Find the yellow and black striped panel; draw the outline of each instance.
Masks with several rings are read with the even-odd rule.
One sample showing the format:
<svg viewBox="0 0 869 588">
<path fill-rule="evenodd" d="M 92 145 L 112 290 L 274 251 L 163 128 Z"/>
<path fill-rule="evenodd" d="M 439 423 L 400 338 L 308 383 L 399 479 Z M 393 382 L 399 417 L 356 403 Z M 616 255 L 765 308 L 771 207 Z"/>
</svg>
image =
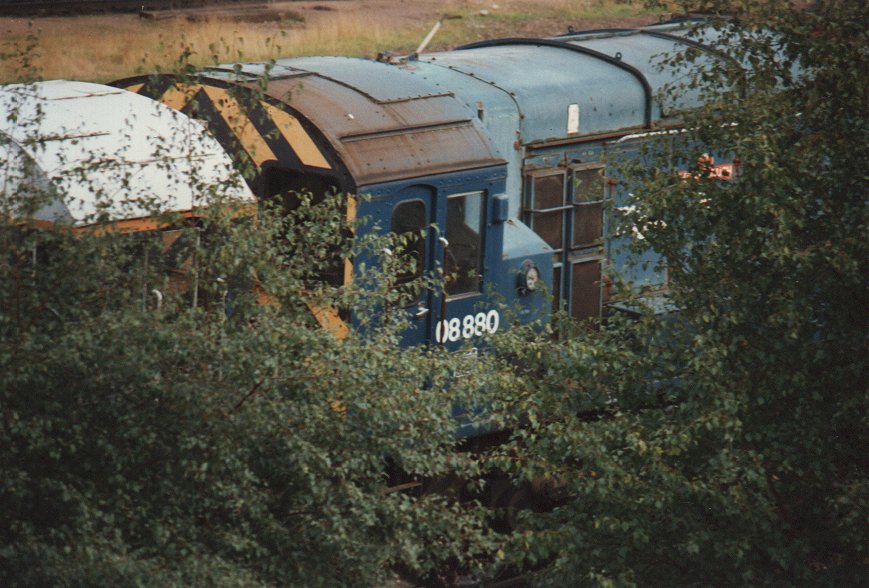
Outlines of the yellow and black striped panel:
<svg viewBox="0 0 869 588">
<path fill-rule="evenodd" d="M 316 141 L 295 116 L 275 105 L 256 97 L 254 93 L 243 86 L 235 85 L 220 86 L 220 82 L 198 82 L 191 84 L 181 84 L 169 76 L 132 81 L 128 83 L 120 82 L 120 87 L 147 96 L 206 123 L 210 131 L 233 158 L 250 183 L 257 178 L 264 163 L 275 162 L 282 168 L 323 174 L 334 172 L 335 166 L 329 159 L 324 148 Z"/>
<path fill-rule="evenodd" d="M 172 77 L 164 76 L 145 80 L 141 78 L 118 82 L 118 86 L 159 101 L 189 116 L 207 124 L 209 131 L 233 158 L 235 163 L 255 192 L 261 181 L 263 165 L 273 163 L 281 168 L 308 174 L 340 176 L 333 158 L 331 162 L 326 150 L 294 115 L 268 101 L 256 98 L 254 93 L 242 86 L 203 82 L 188 84 L 179 83 Z M 308 302 L 309 308 L 321 327 L 342 339 L 348 336 L 349 328 L 345 319 L 337 309 Z M 352 225 L 356 219 L 356 200 L 351 196 L 347 196 L 347 220 Z M 352 280 L 353 264 L 349 259 L 344 261 L 343 281 L 346 285 Z M 336 178 L 335 185 L 342 184 Z"/>
</svg>

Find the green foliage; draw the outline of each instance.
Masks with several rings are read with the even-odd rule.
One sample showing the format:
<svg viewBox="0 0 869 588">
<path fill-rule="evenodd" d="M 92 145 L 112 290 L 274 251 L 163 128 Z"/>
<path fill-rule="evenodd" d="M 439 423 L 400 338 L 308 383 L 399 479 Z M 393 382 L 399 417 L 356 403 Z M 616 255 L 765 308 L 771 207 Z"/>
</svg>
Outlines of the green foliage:
<svg viewBox="0 0 869 588">
<path fill-rule="evenodd" d="M 665 137 L 647 153 L 653 164 L 625 169 L 633 196 L 625 229 L 636 226 L 646 239 L 634 242 L 639 253 L 651 247 L 663 254 L 669 272 L 671 300 L 681 311 L 664 319 L 652 315 L 552 347 L 546 341 L 519 350 L 527 364 L 537 366 L 538 387 L 528 416 L 532 426 L 516 435 L 514 475 L 551 481 L 545 493 L 556 508 L 544 513 L 527 512 L 512 539 L 512 556 L 538 567 L 540 585 L 863 585 L 867 579 L 866 518 L 867 514 L 866 409 L 867 234 L 866 199 L 867 140 L 866 14 L 855 2 L 823 2 L 803 11 L 785 2 L 761 3 L 715 3 L 714 8 L 736 10 L 735 18 L 720 21 L 721 48 L 750 68 L 744 73 L 729 60 L 684 82 L 704 90 L 710 106 L 685 115 L 686 133 Z M 736 181 L 724 182 L 711 176 L 707 153 L 740 161 Z M 674 57 L 669 66 L 693 71 L 691 55 Z"/>
<path fill-rule="evenodd" d="M 133 235 L 106 221 L 81 231 L 60 225 L 38 229 L 15 217 L 21 194 L 5 194 L 0 219 L 0 495 L 0 581 L 5 585 L 375 585 L 391 578 L 397 566 L 419 576 L 450 566 L 469 568 L 494 548 L 481 508 L 432 494 L 389 491 L 396 471 L 409 480 L 478 476 L 480 467 L 473 455 L 456 456 L 454 405 L 476 405 L 487 374 L 478 360 L 432 348 L 396 350 L 404 318 L 368 312 L 401 301 L 386 287 L 382 292 L 357 284 L 335 286 L 317 279 L 338 261 L 396 245 L 387 237 L 352 240 L 339 196 L 313 206 L 309 197 L 292 216 L 263 206 L 254 216 L 213 193 L 195 222 L 155 210 L 154 218 L 179 230 L 172 260 L 162 253 L 160 235 Z M 340 340 L 322 329 L 312 317 L 310 307 L 354 308 L 366 327 Z M 368 268 L 372 283 L 394 284 L 388 263 L 382 272 Z"/>
</svg>

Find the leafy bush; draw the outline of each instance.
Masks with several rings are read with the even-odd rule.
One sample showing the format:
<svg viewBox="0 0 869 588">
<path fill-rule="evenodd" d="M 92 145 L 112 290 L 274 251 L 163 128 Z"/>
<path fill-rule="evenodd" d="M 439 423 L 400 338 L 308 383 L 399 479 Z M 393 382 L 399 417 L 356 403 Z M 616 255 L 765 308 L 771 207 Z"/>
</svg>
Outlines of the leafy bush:
<svg viewBox="0 0 869 588">
<path fill-rule="evenodd" d="M 866 18 L 854 2 L 825 2 L 803 11 L 786 2 L 748 3 L 704 3 L 736 11 L 734 18 L 717 21 L 723 50 L 731 55 L 719 68 L 684 78 L 709 96 L 710 106 L 685 115 L 686 132 L 650 146 L 647 165 L 624 168 L 633 196 L 625 230 L 637 225 L 645 238 L 634 243 L 640 253 L 652 247 L 664 256 L 670 279 L 669 299 L 680 311 L 664 319 L 651 315 L 553 348 L 545 341 L 526 348 L 529 362 L 540 356 L 543 369 L 529 421 L 534 425 L 516 436 L 517 477 L 550 481 L 547 495 L 556 508 L 544 513 L 527 512 L 513 538 L 513 556 L 537 566 L 541 585 L 863 585 L 867 580 L 866 522 L 866 391 L 867 251 L 865 168 L 867 164 L 865 58 Z M 739 158 L 738 176 L 731 183 L 712 176 L 707 153 Z M 691 56 L 673 56 L 668 66 L 694 72 Z"/>
<path fill-rule="evenodd" d="M 390 490 L 396 472 L 410 480 L 479 474 L 475 457 L 456 454 L 454 405 L 476 405 L 486 371 L 478 360 L 432 348 L 397 350 L 402 314 L 373 312 L 396 302 L 390 263 L 367 274 L 380 291 L 357 284 L 334 287 L 317 279 L 336 259 L 395 245 L 385 236 L 355 243 L 342 220 L 341 199 L 303 207 L 288 217 L 265 206 L 252 217 L 215 194 L 195 222 L 155 210 L 155 220 L 175 226 L 172 260 L 161 250 L 165 237 L 129 234 L 107 220 L 83 230 L 58 225 L 37 229 L 11 214 L 21 194 L 6 194 L 0 225 L 0 448 L 0 510 L 0 579 L 4 585 L 375 585 L 393 577 L 397 565 L 418 576 L 450 566 L 469 566 L 494 548 L 482 509 L 437 495 Z M 312 317 L 310 307 L 354 308 L 366 327 L 341 339 L 323 330 Z"/>
</svg>

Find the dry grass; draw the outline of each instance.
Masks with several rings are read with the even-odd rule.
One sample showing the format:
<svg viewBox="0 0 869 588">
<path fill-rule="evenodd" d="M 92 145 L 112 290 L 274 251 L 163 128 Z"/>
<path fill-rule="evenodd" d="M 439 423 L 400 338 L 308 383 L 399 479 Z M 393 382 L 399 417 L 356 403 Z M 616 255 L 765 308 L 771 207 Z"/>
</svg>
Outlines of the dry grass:
<svg viewBox="0 0 869 588">
<path fill-rule="evenodd" d="M 113 18 L 78 17 L 55 23 L 35 23 L 36 27 L 51 24 L 50 33 L 36 29 L 7 42 L 7 53 L 24 53 L 0 63 L 0 81 L 13 81 L 23 62 L 31 62 L 45 79 L 66 78 L 95 81 L 103 81 L 134 74 L 170 68 L 188 48 L 191 63 L 198 65 L 239 61 L 252 61 L 303 54 L 358 54 L 360 50 L 358 39 L 364 36 L 373 43 L 390 41 L 393 36 L 373 18 L 363 20 L 347 15 L 338 15 L 327 24 L 314 28 L 282 23 L 241 23 L 221 21 L 190 23 L 185 21 L 159 22 L 146 21 L 135 17 Z"/>
<path fill-rule="evenodd" d="M 304 25 L 293 21 L 256 23 L 222 21 L 190 22 L 183 20 L 149 21 L 130 14 L 36 19 L 28 30 L 27 24 L 15 19 L 0 19 L 0 36 L 3 40 L 0 58 L 0 82 L 11 82 L 27 77 L 28 67 L 44 79 L 62 78 L 95 81 L 106 81 L 136 74 L 171 69 L 176 66 L 180 55 L 190 52 L 189 62 L 195 66 L 240 61 L 254 61 L 298 55 L 332 55 L 371 56 L 384 49 L 402 53 L 414 49 L 440 15 L 448 14 L 456 18 L 447 21 L 431 47 L 435 49 L 482 38 L 520 34 L 553 34 L 566 30 L 566 25 L 579 18 L 647 18 L 640 1 L 627 3 L 614 0 L 456 0 L 438 3 L 393 0 L 346 1 L 342 2 L 292 4 L 293 8 L 307 6 Z"/>
</svg>

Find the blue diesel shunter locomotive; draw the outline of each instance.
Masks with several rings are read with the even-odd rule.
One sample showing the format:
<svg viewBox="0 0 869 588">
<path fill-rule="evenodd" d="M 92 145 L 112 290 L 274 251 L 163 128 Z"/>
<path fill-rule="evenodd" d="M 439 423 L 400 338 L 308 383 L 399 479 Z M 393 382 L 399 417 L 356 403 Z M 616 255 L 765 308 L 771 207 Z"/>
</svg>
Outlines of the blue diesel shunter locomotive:
<svg viewBox="0 0 869 588">
<path fill-rule="evenodd" d="M 419 272 L 445 270 L 454 276 L 441 291 L 426 291 L 408 310 L 414 320 L 405 340 L 410 343 L 435 342 L 457 345 L 501 328 L 500 303 L 518 307 L 520 319 L 545 318 L 554 304 L 579 319 L 599 316 L 607 302 L 605 261 L 625 272 L 624 238 L 609 234 L 607 217 L 617 207 L 622 187 L 608 179 L 607 160 L 635 156 L 644 138 L 679 124 L 674 115 L 699 104 L 699 95 L 686 91 L 666 111 L 656 96 L 662 87 L 675 81 L 675 72 L 657 66 L 662 56 L 693 46 L 708 64 L 726 58 L 690 33 L 703 23 L 686 20 L 627 30 L 589 31 L 542 39 L 505 39 L 472 44 L 448 52 L 381 57 L 377 60 L 336 57 L 310 57 L 203 69 L 192 81 L 165 76 L 124 79 L 114 85 L 149 96 L 203 121 L 239 164 L 248 164 L 250 186 L 260 199 L 280 198 L 299 190 L 318 194 L 332 189 L 348 195 L 347 213 L 371 219 L 368 225 L 399 233 L 437 226 L 418 246 Z M 637 285 L 665 288 L 666 276 L 651 264 L 629 276 Z M 333 330 L 350 328 L 336 313 L 317 317 Z M 350 280 L 358 269 L 348 262 L 343 279 Z M 251 100 L 238 98 L 249 91 Z"/>
</svg>

